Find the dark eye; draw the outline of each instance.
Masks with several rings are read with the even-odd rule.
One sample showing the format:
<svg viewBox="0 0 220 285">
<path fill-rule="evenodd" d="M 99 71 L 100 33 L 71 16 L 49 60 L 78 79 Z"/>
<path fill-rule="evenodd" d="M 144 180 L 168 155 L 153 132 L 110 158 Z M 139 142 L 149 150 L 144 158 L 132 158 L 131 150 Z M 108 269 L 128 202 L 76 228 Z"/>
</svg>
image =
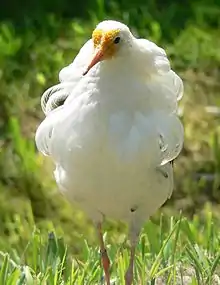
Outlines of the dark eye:
<svg viewBox="0 0 220 285">
<path fill-rule="evenodd" d="M 121 38 L 120 37 L 116 37 L 114 40 L 114 44 L 118 44 L 120 42 Z"/>
</svg>

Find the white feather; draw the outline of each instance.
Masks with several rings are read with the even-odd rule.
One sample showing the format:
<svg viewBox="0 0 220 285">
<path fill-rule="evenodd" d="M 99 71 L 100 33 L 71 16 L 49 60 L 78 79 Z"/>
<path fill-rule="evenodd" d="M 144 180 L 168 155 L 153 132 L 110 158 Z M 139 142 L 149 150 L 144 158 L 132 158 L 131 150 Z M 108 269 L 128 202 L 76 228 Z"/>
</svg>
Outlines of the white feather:
<svg viewBox="0 0 220 285">
<path fill-rule="evenodd" d="M 173 170 L 169 162 L 178 156 L 183 144 L 183 127 L 176 114 L 178 101 L 183 96 L 183 83 L 179 76 L 171 70 L 169 61 L 164 50 L 148 40 L 138 40 L 133 37 L 126 26 L 118 22 L 106 21 L 97 26 L 105 31 L 113 27 L 118 27 L 124 40 L 124 45 L 120 51 L 119 56 L 102 62 L 93 67 L 86 76 L 82 75 L 90 61 L 94 50 L 91 39 L 85 44 L 73 62 L 67 67 L 61 70 L 59 77 L 62 85 L 56 86 L 44 94 L 42 107 L 47 116 L 38 129 L 36 136 L 37 147 L 43 153 L 51 156 L 56 164 L 55 178 L 61 189 L 70 200 L 79 203 L 84 210 L 95 216 L 99 213 L 118 219 L 129 219 L 129 209 L 135 204 L 148 217 L 171 195 L 173 187 Z M 63 106 L 53 110 L 51 101 L 64 94 L 68 94 Z"/>
</svg>

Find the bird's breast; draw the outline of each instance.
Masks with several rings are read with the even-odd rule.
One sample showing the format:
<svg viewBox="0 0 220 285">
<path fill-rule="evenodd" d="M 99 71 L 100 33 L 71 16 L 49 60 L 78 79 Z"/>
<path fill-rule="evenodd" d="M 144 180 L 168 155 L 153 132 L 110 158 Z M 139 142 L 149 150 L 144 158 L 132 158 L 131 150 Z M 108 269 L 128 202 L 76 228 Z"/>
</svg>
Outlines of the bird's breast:
<svg viewBox="0 0 220 285">
<path fill-rule="evenodd" d="M 99 85 L 90 82 L 90 88 L 84 90 L 83 95 L 71 100 L 67 102 L 62 115 L 54 127 L 51 140 L 51 154 L 57 164 L 56 179 L 61 188 L 66 190 L 68 196 L 72 199 L 84 205 L 88 203 L 107 215 L 121 218 L 129 213 L 129 208 L 144 203 L 149 212 L 153 211 L 153 207 L 164 202 L 171 188 L 172 178 L 165 178 L 156 172 L 156 167 L 159 163 L 160 157 L 160 150 L 157 141 L 157 135 L 149 113 L 144 109 L 144 105 L 140 102 L 142 97 L 141 93 L 135 94 L 127 90 L 127 85 L 122 94 L 109 85 L 104 94 Z M 154 194 L 152 197 L 152 191 L 162 192 L 161 199 L 155 199 Z M 165 186 L 162 180 L 165 180 Z"/>
<path fill-rule="evenodd" d="M 78 161 L 77 156 L 87 157 L 87 162 L 96 165 L 100 159 L 115 160 L 119 163 L 125 163 L 143 160 L 145 161 L 145 165 L 152 162 L 151 157 L 156 156 L 159 148 L 155 143 L 155 131 L 152 127 L 152 123 L 148 115 L 142 112 L 143 105 L 136 104 L 128 98 L 124 98 L 124 103 L 122 98 L 119 100 L 112 98 L 112 100 L 103 98 L 103 99 L 96 100 L 95 96 L 100 96 L 94 94 L 88 96 L 86 103 L 85 98 L 77 98 L 78 102 L 72 102 L 64 111 L 63 116 L 58 123 L 54 126 L 52 144 L 52 153 L 60 161 L 71 166 Z"/>
</svg>

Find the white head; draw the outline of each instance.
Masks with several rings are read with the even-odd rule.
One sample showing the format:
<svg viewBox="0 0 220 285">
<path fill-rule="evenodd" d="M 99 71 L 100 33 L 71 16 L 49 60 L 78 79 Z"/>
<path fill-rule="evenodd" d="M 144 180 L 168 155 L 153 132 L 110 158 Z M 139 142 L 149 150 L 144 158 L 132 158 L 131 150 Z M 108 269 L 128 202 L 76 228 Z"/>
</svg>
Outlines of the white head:
<svg viewBox="0 0 220 285">
<path fill-rule="evenodd" d="M 132 42 L 134 38 L 127 26 L 119 22 L 110 20 L 106 20 L 98 24 L 96 28 L 92 34 L 92 38 L 94 46 L 94 56 L 86 71 L 85 71 L 83 75 L 86 75 L 91 68 L 99 62 L 104 60 L 108 60 L 118 56 L 122 55 L 124 51 L 130 49 L 128 48 L 132 46 Z"/>
</svg>

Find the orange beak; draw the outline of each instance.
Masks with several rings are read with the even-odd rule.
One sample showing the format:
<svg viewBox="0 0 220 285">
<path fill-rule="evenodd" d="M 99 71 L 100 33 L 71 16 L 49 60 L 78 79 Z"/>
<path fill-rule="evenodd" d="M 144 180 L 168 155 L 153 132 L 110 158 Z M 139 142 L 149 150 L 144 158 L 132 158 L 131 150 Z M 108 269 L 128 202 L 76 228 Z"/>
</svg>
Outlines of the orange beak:
<svg viewBox="0 0 220 285">
<path fill-rule="evenodd" d="M 119 31 L 120 30 L 113 30 L 106 32 L 101 31 L 103 30 L 97 30 L 97 29 L 93 31 L 92 37 L 94 45 L 95 51 L 95 53 L 90 63 L 87 68 L 83 74 L 84 77 L 87 73 L 88 73 L 90 69 L 100 62 L 107 59 L 111 59 L 114 55 L 116 51 L 116 49 L 114 43 L 114 38 L 118 35 Z"/>
<path fill-rule="evenodd" d="M 93 66 L 97 65 L 96 64 L 104 59 L 104 51 L 103 47 L 100 47 L 96 52 L 92 60 L 88 66 L 86 70 L 83 74 L 83 76 L 85 76 Z"/>
</svg>

